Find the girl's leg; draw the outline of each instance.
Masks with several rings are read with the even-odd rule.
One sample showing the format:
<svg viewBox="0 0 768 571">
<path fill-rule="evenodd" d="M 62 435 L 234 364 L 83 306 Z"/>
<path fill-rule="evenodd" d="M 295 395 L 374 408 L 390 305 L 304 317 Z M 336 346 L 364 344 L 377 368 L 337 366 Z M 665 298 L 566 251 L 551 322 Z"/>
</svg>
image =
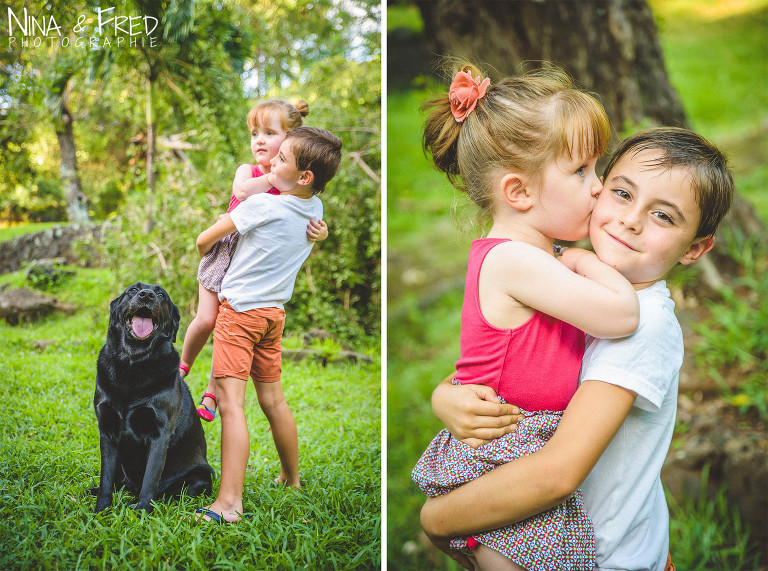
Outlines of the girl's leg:
<svg viewBox="0 0 768 571">
<path fill-rule="evenodd" d="M 197 314 L 189 326 L 185 335 L 182 348 L 181 363 L 189 369 L 207 342 L 214 328 L 219 308 L 218 294 L 199 285 L 199 300 Z M 203 397 L 201 403 L 214 412 L 217 404 L 209 397 Z M 216 385 L 211 374 L 205 393 L 216 394 Z M 186 372 L 180 368 L 181 375 L 186 377 Z"/>
<path fill-rule="evenodd" d="M 181 363 L 190 369 L 196 358 L 207 342 L 215 326 L 219 308 L 218 294 L 199 285 L 199 299 L 197 312 L 195 317 L 190 324 L 185 334 L 182 348 Z M 185 372 L 181 373 L 185 376 Z"/>
<path fill-rule="evenodd" d="M 233 377 L 216 378 L 217 392 L 221 417 L 221 475 L 219 493 L 214 503 L 206 508 L 223 516 L 226 521 L 238 521 L 243 511 L 242 500 L 245 474 L 250 450 L 249 434 L 244 409 L 247 382 Z"/>
<path fill-rule="evenodd" d="M 473 550 L 473 554 L 477 563 L 476 568 L 480 571 L 527 571 L 524 567 L 518 565 L 499 552 L 487 546 L 480 544 Z"/>
<path fill-rule="evenodd" d="M 296 424 L 294 419 L 285 399 L 280 381 L 269 383 L 254 381 L 260 406 L 270 424 L 271 430 L 281 465 L 281 472 L 279 477 L 274 480 L 278 483 L 282 483 L 297 488 L 301 487 L 298 470 L 298 441 Z"/>
</svg>

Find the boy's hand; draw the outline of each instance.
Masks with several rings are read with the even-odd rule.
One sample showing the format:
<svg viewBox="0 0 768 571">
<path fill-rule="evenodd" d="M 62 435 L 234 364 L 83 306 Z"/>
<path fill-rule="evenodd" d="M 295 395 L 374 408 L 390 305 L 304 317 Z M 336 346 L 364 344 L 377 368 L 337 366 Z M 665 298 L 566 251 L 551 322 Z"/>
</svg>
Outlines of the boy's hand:
<svg viewBox="0 0 768 571">
<path fill-rule="evenodd" d="M 311 219 L 307 226 L 307 236 L 309 240 L 314 241 L 322 241 L 326 239 L 329 235 L 328 230 L 326 223 L 322 220 L 315 221 Z"/>
</svg>

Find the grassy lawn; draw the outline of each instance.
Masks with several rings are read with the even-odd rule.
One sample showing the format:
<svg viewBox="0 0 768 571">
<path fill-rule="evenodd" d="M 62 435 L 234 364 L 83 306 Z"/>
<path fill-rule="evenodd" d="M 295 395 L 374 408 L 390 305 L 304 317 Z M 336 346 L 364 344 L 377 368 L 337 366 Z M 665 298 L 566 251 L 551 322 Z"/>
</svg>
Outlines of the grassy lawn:
<svg viewBox="0 0 768 571">
<path fill-rule="evenodd" d="M 130 506 L 136 501 L 123 492 L 115 495 L 112 508 L 95 516 L 95 499 L 86 491 L 99 483 L 98 431 L 93 408 L 96 357 L 105 339 L 109 301 L 120 292 L 106 270 L 80 270 L 55 295 L 62 300 L 79 305 L 79 310 L 72 316 L 56 315 L 38 323 L 12 327 L 0 322 L 0 361 L 6 398 L 0 449 L 0 567 L 11 569 L 166 568 L 215 569 L 372 569 L 380 567 L 381 506 L 380 481 L 380 365 L 374 348 L 365 351 L 375 357 L 372 365 L 335 364 L 324 367 L 314 362 L 284 363 L 283 385 L 299 429 L 300 471 L 305 488 L 299 493 L 270 485 L 280 469 L 267 422 L 259 408 L 253 388 L 248 389 L 246 409 L 251 437 L 251 452 L 245 485 L 245 509 L 250 520 L 231 526 L 191 523 L 189 516 L 208 499 L 190 498 L 160 503 L 151 515 L 137 516 Z M 202 353 L 188 381 L 193 397 L 197 400 L 207 384 L 202 372 L 211 369 L 210 344 Z M 205 424 L 209 464 L 220 474 L 220 420 Z M 20 287 L 24 280 L 20 272 L 0 277 L 0 282 Z"/>
<path fill-rule="evenodd" d="M 45 222 L 43 223 L 22 223 L 17 225 L 7 226 L 0 226 L 0 242 L 7 241 L 22 235 L 29 233 L 39 232 L 55 226 L 57 226 L 64 224 L 60 222 Z"/>
<path fill-rule="evenodd" d="M 471 239 L 482 233 L 473 223 L 474 208 L 452 190 L 445 177 L 430 167 L 421 150 L 422 121 L 418 106 L 436 93 L 431 88 L 388 94 L 388 223 L 387 487 L 387 561 L 390 569 L 459 569 L 453 561 L 428 549 L 420 532 L 418 513 L 424 498 L 409 476 L 411 468 L 441 425 L 431 412 L 430 398 L 433 387 L 450 372 L 458 355 L 460 318 L 466 257 Z M 659 25 L 670 78 L 679 92 L 694 129 L 709 137 L 729 154 L 739 192 L 754 204 L 764 220 L 768 221 L 768 167 L 764 165 L 768 150 L 768 3 L 764 0 L 690 2 L 681 0 L 650 0 Z M 713 505 L 699 500 L 681 504 L 671 502 L 671 531 L 680 548 L 672 552 L 679 569 L 758 568 L 744 558 L 748 536 L 736 512 L 721 503 Z M 394 20 L 416 28 L 413 11 L 405 8 Z"/>
</svg>

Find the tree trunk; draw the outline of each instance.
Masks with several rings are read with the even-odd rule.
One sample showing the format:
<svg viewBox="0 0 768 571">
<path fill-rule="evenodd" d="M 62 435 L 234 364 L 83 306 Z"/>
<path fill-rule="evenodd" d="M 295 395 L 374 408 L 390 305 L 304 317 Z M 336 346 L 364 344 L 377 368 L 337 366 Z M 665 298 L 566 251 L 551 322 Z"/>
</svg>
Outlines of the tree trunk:
<svg viewBox="0 0 768 571">
<path fill-rule="evenodd" d="M 490 66 L 497 71 L 495 79 L 516 73 L 525 62 L 551 61 L 567 69 L 584 89 L 599 92 L 613 126 L 620 131 L 626 126 L 633 126 L 649 119 L 652 125 L 687 126 L 687 120 L 681 104 L 668 79 L 652 13 L 643 0 L 606 0 L 598 2 L 564 2 L 556 0 L 501 2 L 494 0 L 417 0 L 425 25 L 425 35 L 436 53 L 467 57 L 471 61 Z"/>
<path fill-rule="evenodd" d="M 517 73 L 528 62 L 551 61 L 566 69 L 582 88 L 598 93 L 612 124 L 616 144 L 628 130 L 662 125 L 690 127 L 679 99 L 668 78 L 652 12 L 644 0 L 605 0 L 585 2 L 554 0 L 519 1 L 475 0 L 415 0 L 424 21 L 426 38 L 435 54 L 463 57 L 491 71 L 492 80 Z M 743 235 L 747 227 L 765 234 L 765 226 L 751 205 L 737 194 L 733 207 L 721 226 Z M 715 255 L 702 258 L 704 280 L 714 289 L 724 283 L 713 261 L 723 261 L 722 240 L 716 240 Z"/>
<path fill-rule="evenodd" d="M 61 157 L 60 174 L 64 187 L 67 206 L 67 214 L 70 222 L 85 223 L 91 222 L 88 210 L 88 201 L 82 190 L 78 172 L 75 143 L 72 124 L 72 119 L 68 103 L 70 86 L 68 85 L 63 96 L 61 113 L 62 117 L 61 124 L 55 130 L 59 144 Z"/>
</svg>

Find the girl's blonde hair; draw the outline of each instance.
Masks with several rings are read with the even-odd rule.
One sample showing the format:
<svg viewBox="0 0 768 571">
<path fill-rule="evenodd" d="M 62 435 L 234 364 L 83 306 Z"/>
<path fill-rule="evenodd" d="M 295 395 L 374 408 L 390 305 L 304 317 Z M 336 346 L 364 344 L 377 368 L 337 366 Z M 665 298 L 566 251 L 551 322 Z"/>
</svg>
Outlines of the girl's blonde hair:
<svg viewBox="0 0 768 571">
<path fill-rule="evenodd" d="M 288 132 L 303 125 L 303 118 L 309 114 L 309 109 L 308 105 L 305 101 L 300 100 L 293 104 L 278 100 L 271 100 L 260 103 L 248 112 L 247 121 L 248 129 L 252 131 L 266 124 L 275 116 L 279 118 L 283 131 Z"/>
<path fill-rule="evenodd" d="M 425 103 L 421 109 L 429 112 L 424 126 L 423 145 L 425 152 L 437 168 L 445 173 L 455 187 L 467 193 L 483 212 L 491 214 L 493 182 L 504 172 L 516 171 L 537 181 L 550 160 L 563 156 L 573 157 L 574 153 L 591 157 L 603 155 L 610 141 L 610 124 L 602 105 L 592 96 L 575 88 L 569 75 L 557 66 L 548 65 L 540 70 L 515 77 L 509 77 L 489 86 L 484 97 L 479 99 L 475 108 L 460 124 L 453 116 L 448 93 Z M 460 68 L 475 77 L 483 75 L 473 64 L 465 64 Z"/>
</svg>

